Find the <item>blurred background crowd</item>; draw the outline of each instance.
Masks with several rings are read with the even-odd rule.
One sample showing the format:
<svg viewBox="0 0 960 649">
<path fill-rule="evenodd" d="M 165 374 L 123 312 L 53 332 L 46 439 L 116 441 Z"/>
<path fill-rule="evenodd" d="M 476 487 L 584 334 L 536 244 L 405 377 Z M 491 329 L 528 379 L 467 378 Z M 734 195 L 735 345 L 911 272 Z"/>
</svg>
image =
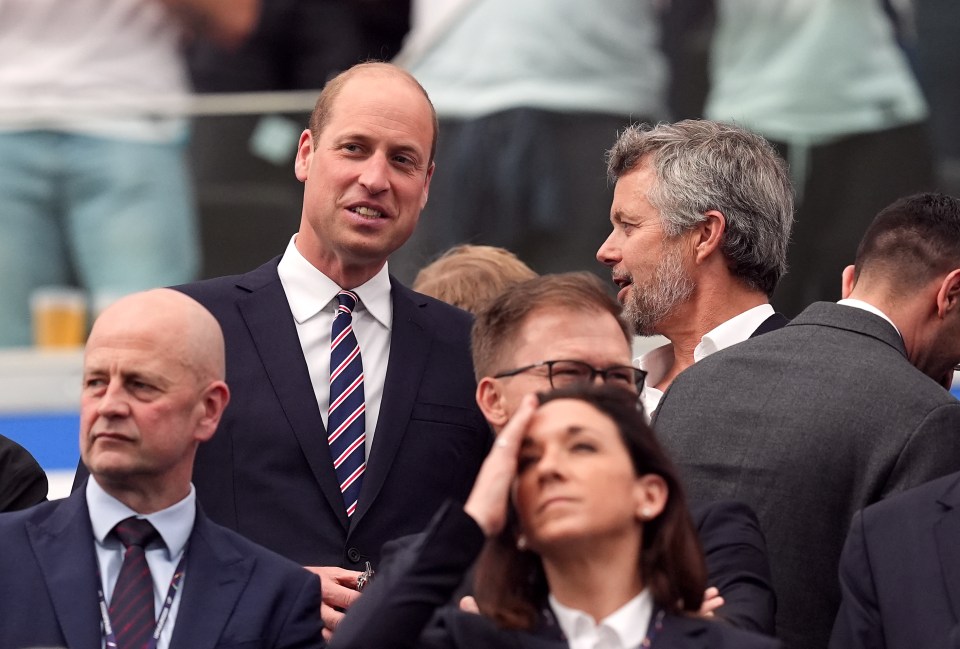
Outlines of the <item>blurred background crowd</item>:
<svg viewBox="0 0 960 649">
<path fill-rule="evenodd" d="M 787 159 L 797 196 L 797 215 L 789 258 L 790 269 L 772 302 L 790 317 L 814 300 L 839 298 L 839 277 L 870 217 L 897 197 L 925 189 L 960 194 L 960 129 L 952 117 L 960 107 L 960 48 L 950 28 L 960 22 L 960 6 L 949 0 L 649 0 L 524 0 L 240 0 L 0 0 L 0 303 L 0 347 L 31 345 L 30 297 L 48 285 L 80 287 L 90 317 L 118 296 L 137 290 L 243 271 L 275 255 L 297 226 L 302 190 L 291 169 L 299 133 L 325 80 L 359 60 L 394 60 L 412 72 L 430 93 L 441 121 L 436 170 L 427 207 L 412 241 L 391 257 L 391 272 L 406 283 L 447 248 L 463 243 L 503 246 L 539 273 L 586 269 L 605 275 L 593 254 L 606 235 L 612 188 L 605 175 L 604 154 L 625 125 L 697 117 L 733 121 L 767 137 Z"/>
</svg>

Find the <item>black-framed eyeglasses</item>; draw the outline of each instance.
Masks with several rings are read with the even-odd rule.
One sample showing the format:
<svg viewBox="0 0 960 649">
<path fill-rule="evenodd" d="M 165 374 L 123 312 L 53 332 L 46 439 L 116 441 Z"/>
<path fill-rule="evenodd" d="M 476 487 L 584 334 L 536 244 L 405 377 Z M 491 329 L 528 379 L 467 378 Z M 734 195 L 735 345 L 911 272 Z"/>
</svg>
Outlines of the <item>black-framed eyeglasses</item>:
<svg viewBox="0 0 960 649">
<path fill-rule="evenodd" d="M 547 377 L 551 387 L 555 389 L 577 385 L 593 383 L 599 375 L 606 384 L 618 386 L 639 391 L 642 387 L 646 375 L 645 371 L 629 366 L 613 366 L 603 369 L 596 368 L 582 361 L 570 360 L 549 360 L 498 373 L 492 378 L 503 378 L 510 377 L 539 368 L 546 368 Z"/>
</svg>

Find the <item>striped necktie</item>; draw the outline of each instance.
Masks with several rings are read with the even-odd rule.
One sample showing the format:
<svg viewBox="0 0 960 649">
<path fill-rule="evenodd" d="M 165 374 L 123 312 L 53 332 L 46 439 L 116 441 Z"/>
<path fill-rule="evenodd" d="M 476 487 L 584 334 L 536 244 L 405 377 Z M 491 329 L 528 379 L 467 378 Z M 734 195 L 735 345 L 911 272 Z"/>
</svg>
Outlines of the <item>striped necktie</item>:
<svg viewBox="0 0 960 649">
<path fill-rule="evenodd" d="M 119 649 L 144 649 L 156 626 L 153 580 L 146 560 L 145 547 L 160 535 L 148 520 L 130 517 L 117 524 L 113 531 L 125 546 L 125 554 L 110 602 L 109 615 Z"/>
<path fill-rule="evenodd" d="M 330 375 L 330 404 L 328 414 L 328 442 L 348 517 L 355 512 L 365 466 L 365 402 L 363 384 L 363 370 L 359 346 L 352 328 L 352 313 L 358 302 L 357 294 L 343 289 L 337 296 L 338 306 L 332 325 Z"/>
</svg>

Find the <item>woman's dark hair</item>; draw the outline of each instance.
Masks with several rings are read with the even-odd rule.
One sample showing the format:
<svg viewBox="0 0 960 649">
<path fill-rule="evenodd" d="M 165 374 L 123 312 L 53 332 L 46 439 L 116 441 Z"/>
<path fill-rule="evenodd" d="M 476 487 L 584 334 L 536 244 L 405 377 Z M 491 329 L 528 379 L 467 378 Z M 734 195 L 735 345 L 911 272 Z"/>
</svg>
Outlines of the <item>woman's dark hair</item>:
<svg viewBox="0 0 960 649">
<path fill-rule="evenodd" d="M 540 405 L 559 399 L 574 399 L 586 402 L 614 421 L 637 475 L 656 474 L 664 480 L 668 489 L 667 501 L 661 515 L 643 524 L 640 570 L 645 587 L 649 588 L 656 605 L 670 612 L 697 611 L 701 606 L 706 583 L 706 569 L 698 537 L 691 521 L 676 469 L 660 445 L 638 406 L 636 395 L 616 387 L 602 386 L 581 386 L 552 391 L 539 395 Z M 503 628 L 530 629 L 535 626 L 539 611 L 546 602 L 548 587 L 541 559 L 536 553 L 517 549 L 518 522 L 515 511 L 511 506 L 507 524 L 497 537 L 489 539 L 478 561 L 476 572 L 475 593 L 480 610 Z"/>
</svg>

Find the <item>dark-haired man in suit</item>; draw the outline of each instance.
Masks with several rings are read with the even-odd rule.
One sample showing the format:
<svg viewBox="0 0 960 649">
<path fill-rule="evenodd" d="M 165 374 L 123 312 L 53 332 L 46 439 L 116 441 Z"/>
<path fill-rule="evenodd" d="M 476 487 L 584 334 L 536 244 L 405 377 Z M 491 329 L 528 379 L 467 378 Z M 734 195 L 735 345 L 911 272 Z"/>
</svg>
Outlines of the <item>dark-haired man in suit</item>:
<svg viewBox="0 0 960 649">
<path fill-rule="evenodd" d="M 897 201 L 880 212 L 866 232 L 858 249 L 849 297 L 837 303 L 816 302 L 781 329 L 712 356 L 678 377 L 663 400 L 654 423 L 665 445 L 680 464 L 692 497 L 733 498 L 744 500 L 756 510 L 769 543 L 774 584 L 780 598 L 776 629 L 788 648 L 826 647 L 840 601 L 837 568 L 845 533 L 856 511 L 889 495 L 960 469 L 960 402 L 944 389 L 960 359 L 960 200 L 939 194 L 920 194 Z"/>
<path fill-rule="evenodd" d="M 322 646 L 319 578 L 297 565 L 208 520 L 197 501 L 191 478 L 196 448 L 213 436 L 229 395 L 224 376 L 223 339 L 215 319 L 202 306 L 180 292 L 163 289 L 126 297 L 102 313 L 93 327 L 85 352 L 81 404 L 80 451 L 91 476 L 68 498 L 0 516 L 0 647 L 60 646 L 83 649 L 146 647 L 153 636 L 159 649 L 209 649 L 224 646 L 307 648 Z"/>
<path fill-rule="evenodd" d="M 610 215 L 613 230 L 596 254 L 599 261 L 611 268 L 614 282 L 621 288 L 619 298 L 625 307 L 625 316 L 638 336 L 664 335 L 671 342 L 637 358 L 638 366 L 648 373 L 640 398 L 647 412 L 654 413 L 665 390 L 680 372 L 715 352 L 786 324 L 786 317 L 775 313 L 768 299 L 786 269 L 786 250 L 793 219 L 792 189 L 784 162 L 763 138 L 736 126 L 703 120 L 688 120 L 654 127 L 634 126 L 621 133 L 608 155 L 608 176 L 616 183 Z"/>
</svg>

